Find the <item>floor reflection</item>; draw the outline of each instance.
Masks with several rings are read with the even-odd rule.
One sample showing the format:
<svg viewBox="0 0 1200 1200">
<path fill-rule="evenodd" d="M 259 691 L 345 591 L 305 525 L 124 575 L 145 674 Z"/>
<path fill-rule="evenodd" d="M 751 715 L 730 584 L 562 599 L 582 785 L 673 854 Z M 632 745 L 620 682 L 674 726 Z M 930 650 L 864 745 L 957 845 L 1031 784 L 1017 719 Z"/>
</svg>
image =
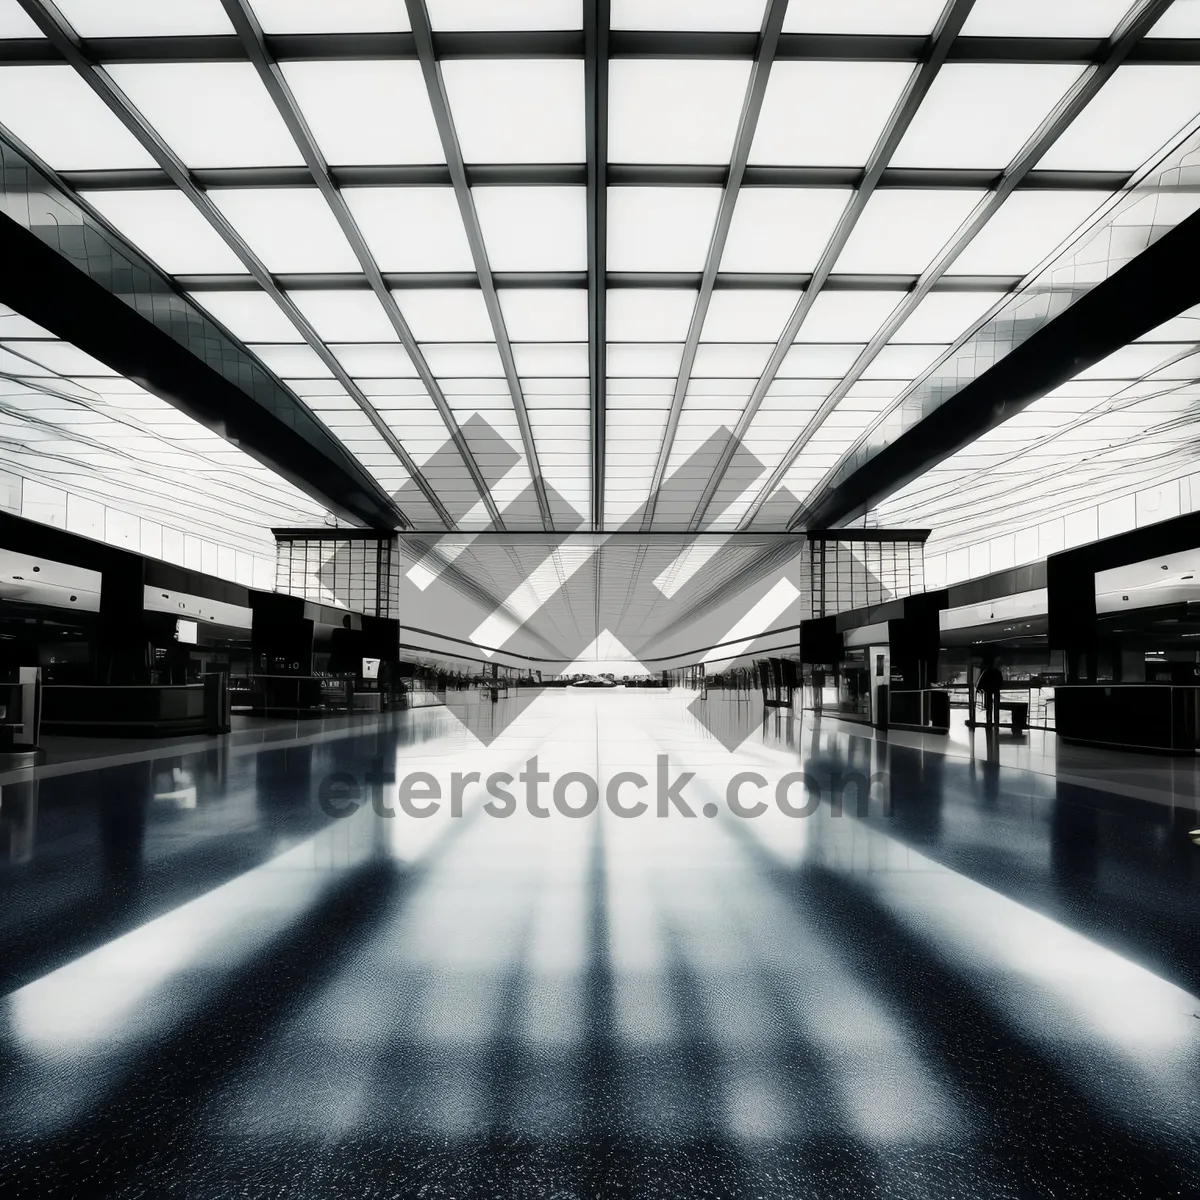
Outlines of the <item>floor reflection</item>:
<svg viewBox="0 0 1200 1200">
<path fill-rule="evenodd" d="M 122 1196 L 970 1196 L 1195 1194 L 1200 1181 L 1195 1100 L 1200 1048 L 1195 902 L 1200 860 L 1171 809 L 1006 766 L 863 737 L 748 702 L 700 711 L 692 693 L 553 692 L 504 713 L 491 697 L 476 729 L 503 730 L 484 745 L 443 709 L 408 715 L 388 728 L 221 758 L 207 751 L 41 781 L 32 850 L 0 867 L 0 937 L 13 952 L 0 1009 L 0 1189 Z M 519 771 L 534 754 L 547 774 L 637 772 L 652 781 L 665 754 L 697 813 L 740 772 L 756 775 L 767 798 L 784 775 L 807 771 L 824 798 L 812 817 L 794 820 L 771 803 L 760 818 L 671 816 L 636 819 L 484 815 L 488 774 Z M 378 761 L 390 775 L 478 773 L 464 791 L 464 816 L 380 818 L 368 801 L 346 820 L 331 820 L 314 801 L 323 779 L 338 771 L 360 778 Z M 6 789 L 0 813 L 6 829 L 31 822 Z M 851 775 L 870 782 L 866 793 L 841 792 Z"/>
</svg>

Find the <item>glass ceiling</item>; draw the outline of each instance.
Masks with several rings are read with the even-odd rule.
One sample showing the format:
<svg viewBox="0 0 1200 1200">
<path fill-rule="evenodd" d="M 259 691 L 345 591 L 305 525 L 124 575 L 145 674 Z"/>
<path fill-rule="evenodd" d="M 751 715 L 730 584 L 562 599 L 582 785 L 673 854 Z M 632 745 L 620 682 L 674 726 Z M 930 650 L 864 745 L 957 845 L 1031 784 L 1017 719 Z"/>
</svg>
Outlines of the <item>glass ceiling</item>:
<svg viewBox="0 0 1200 1200">
<path fill-rule="evenodd" d="M 594 5 L 586 0 L 240 0 L 58 0 L 64 27 L 38 0 L 0 0 L 0 135 L 18 141 L 290 387 L 383 483 L 399 462 L 371 421 L 381 417 L 459 528 L 777 528 L 893 403 L 1194 126 L 1200 102 L 1200 5 L 1179 1 L 1153 21 L 1123 0 L 837 0 L 612 0 L 608 61 L 592 64 Z M 946 463 L 888 508 L 899 524 L 956 520 Z M 83 387 L 91 376 L 60 342 L 17 351 L 5 341 L 0 369 L 17 379 L 12 357 Z M 1038 419 L 1036 404 L 963 459 L 982 495 L 1010 478 L 993 446 Z M 1142 345 L 1088 403 L 1105 404 L 1152 368 Z M 440 515 L 423 500 L 408 515 L 418 528 L 439 528 Z M 946 55 L 930 55 L 930 36 L 946 26 Z M 69 66 L 62 46 L 82 37 L 83 58 Z M 236 509 L 208 500 L 213 521 Z M 1139 38 L 1110 40 L 1132 21 Z"/>
</svg>

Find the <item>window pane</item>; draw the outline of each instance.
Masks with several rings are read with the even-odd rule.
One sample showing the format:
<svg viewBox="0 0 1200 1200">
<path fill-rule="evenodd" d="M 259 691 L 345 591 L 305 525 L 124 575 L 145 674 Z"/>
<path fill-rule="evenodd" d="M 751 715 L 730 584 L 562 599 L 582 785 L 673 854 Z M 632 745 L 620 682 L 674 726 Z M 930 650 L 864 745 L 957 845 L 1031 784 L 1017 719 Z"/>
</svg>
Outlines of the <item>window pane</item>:
<svg viewBox="0 0 1200 1200">
<path fill-rule="evenodd" d="M 219 0 L 57 0 L 57 6 L 68 22 L 80 36 L 85 38 L 181 35 L 232 34 L 234 30 Z"/>
<path fill-rule="evenodd" d="M 587 343 L 514 343 L 513 352 L 518 372 L 523 376 L 559 377 L 586 376 L 589 368 Z"/>
<path fill-rule="evenodd" d="M 1052 4 L 1040 0 L 977 0 L 961 30 L 965 36 L 992 36 L 1104 38 L 1110 35 L 1130 7 L 1129 0 L 1053 0 Z"/>
<path fill-rule="evenodd" d="M 280 66 L 326 160 L 332 165 L 399 164 L 431 164 L 445 161 L 419 64 L 414 61 L 290 62 Z M 404 113 L 404 120 L 396 120 L 396 113 Z"/>
<path fill-rule="evenodd" d="M 289 293 L 291 299 L 309 321 L 320 337 L 327 342 L 383 342 L 397 340 L 397 335 L 386 313 L 374 293 L 368 290 L 299 290 Z"/>
<path fill-rule="evenodd" d="M 611 0 L 611 27 L 615 29 L 754 31 L 761 29 L 765 7 L 764 0 Z"/>
<path fill-rule="evenodd" d="M 586 232 L 586 189 L 579 187 L 479 187 L 472 190 L 491 268 L 497 271 L 564 271 L 585 270 L 587 265 Z"/>
<path fill-rule="evenodd" d="M 837 272 L 872 274 L 921 273 L 958 228 L 984 194 L 969 189 L 937 191 L 896 189 L 877 191 L 868 203 L 836 265 Z"/>
<path fill-rule="evenodd" d="M 944 6 L 944 0 L 837 0 L 836 4 L 828 0 L 790 0 L 783 26 L 784 32 L 811 33 L 854 33 L 883 35 L 928 34 L 932 31 Z"/>
<path fill-rule="evenodd" d="M 918 343 L 953 342 L 1005 296 L 1003 292 L 935 292 L 926 296 L 892 338 L 894 343 Z"/>
<path fill-rule="evenodd" d="M 332 345 L 330 348 L 344 368 L 352 377 L 413 378 L 417 373 L 407 351 L 401 344 L 390 344 Z"/>
<path fill-rule="evenodd" d="M 799 290 L 764 290 L 718 289 L 712 295 L 701 338 L 705 342 L 773 342 L 777 341 L 800 296 Z"/>
<path fill-rule="evenodd" d="M 914 344 L 888 344 L 863 371 L 863 379 L 894 379 L 910 381 L 921 375 L 948 347 L 944 345 Z"/>
<path fill-rule="evenodd" d="M 428 0 L 427 4 L 431 25 L 434 30 L 490 30 L 579 29 L 582 24 L 582 0 L 523 0 L 519 3 L 498 3 L 494 0 Z"/>
<path fill-rule="evenodd" d="M 617 271 L 702 271 L 712 235 L 721 193 L 717 188 L 665 188 L 622 187 L 608 189 L 608 268 Z"/>
<path fill-rule="evenodd" d="M 678 373 L 682 356 L 683 344 L 627 344 L 609 343 L 607 347 L 607 374 L 613 377 L 659 377 L 674 378 Z"/>
<path fill-rule="evenodd" d="M 0 39 L 15 38 L 39 38 L 43 36 L 37 25 L 24 11 L 16 0 L 0 0 Z"/>
<path fill-rule="evenodd" d="M 903 298 L 903 293 L 896 291 L 836 291 L 824 290 L 817 296 L 797 336 L 797 341 L 822 343 L 837 342 L 865 342 L 871 339 Z"/>
<path fill-rule="evenodd" d="M 773 348 L 773 344 L 753 344 L 745 343 L 735 344 L 707 343 L 698 348 L 692 372 L 693 378 L 757 378 L 761 373 Z"/>
<path fill-rule="evenodd" d="M 270 369 L 283 378 L 332 378 L 332 372 L 309 345 L 252 345 L 247 347 Z"/>
<path fill-rule="evenodd" d="M 477 288 L 443 289 L 413 288 L 393 291 L 402 313 L 418 341 L 444 341 L 489 340 L 495 336 L 482 294 Z"/>
<path fill-rule="evenodd" d="M 1163 37 L 1182 38 L 1200 38 L 1200 2 L 1196 0 L 1176 0 L 1156 24 L 1147 36 L 1157 38 Z"/>
<path fill-rule="evenodd" d="M 778 373 L 779 378 L 796 378 L 831 379 L 843 377 L 864 347 L 860 345 L 811 345 L 798 343 L 789 350 Z"/>
<path fill-rule="evenodd" d="M 70 66 L 7 66 L 0 69 L 0 122 L 51 167 L 60 170 L 110 169 L 155 166 L 154 159 Z"/>
<path fill-rule="evenodd" d="M 1133 170 L 1142 165 L 1152 154 L 1174 138 L 1200 112 L 1200 65 L 1153 66 L 1136 64 L 1119 68 L 1087 107 L 1037 164 L 1040 168 L 1057 169 Z"/>
<path fill-rule="evenodd" d="M 499 378 L 503 376 L 503 368 L 498 351 L 494 343 L 441 343 L 423 345 L 421 349 L 430 368 L 437 377 L 492 377 Z"/>
<path fill-rule="evenodd" d="M 240 291 L 222 292 L 214 291 L 193 294 L 191 298 L 223 325 L 238 339 L 248 342 L 272 342 L 276 343 L 299 342 L 303 340 L 299 332 L 271 297 L 262 291 Z"/>
<path fill-rule="evenodd" d="M 965 249 L 949 269 L 949 274 L 1022 275 L 1031 270 L 1083 224 L 1108 197 L 1108 192 L 1058 192 L 1038 190 L 1014 193 Z"/>
<path fill-rule="evenodd" d="M 190 201 L 178 190 L 165 190 L 84 192 L 80 197 L 94 208 L 122 235 L 166 272 L 173 274 L 247 273 L 244 264 Z"/>
<path fill-rule="evenodd" d="M 683 342 L 686 338 L 698 295 L 695 290 L 618 288 L 608 290 L 606 320 L 608 337 L 614 342 Z"/>
<path fill-rule="evenodd" d="M 359 263 L 322 196 L 316 189 L 212 189 L 209 196 L 271 272 L 352 272 L 360 269 Z"/>
<path fill-rule="evenodd" d="M 449 187 L 413 187 L 409 188 L 345 188 L 343 194 L 380 268 L 385 271 L 402 272 L 469 271 L 474 269 L 474 262 L 462 223 L 453 189 Z"/>
<path fill-rule="evenodd" d="M 108 69 L 117 84 L 187 166 L 196 168 L 211 167 L 302 165 L 303 158 L 252 65 L 248 63 L 139 63 L 111 65 Z"/>
<path fill-rule="evenodd" d="M 1000 169 L 1008 165 L 1082 71 L 1074 65 L 966 63 L 943 66 L 891 161 L 895 166 Z"/>
<path fill-rule="evenodd" d="M 851 196 L 849 189 L 800 189 L 755 187 L 742 189 L 739 194 L 720 267 L 723 272 L 807 272 L 814 268 Z"/>
<path fill-rule="evenodd" d="M 21 341 L 14 340 L 4 342 L 7 349 L 60 374 L 87 376 L 117 376 L 116 371 L 70 343 L 54 340 Z"/>
<path fill-rule="evenodd" d="M 868 62 L 781 62 L 775 64 L 768 84 L 749 161 L 755 164 L 832 166 L 864 166 L 914 68 L 912 64 Z"/>
<path fill-rule="evenodd" d="M 511 340 L 530 341 L 586 341 L 588 337 L 588 295 L 586 289 L 537 289 L 512 288 L 499 290 L 498 294 L 508 334 Z"/>
<path fill-rule="evenodd" d="M 407 31 L 410 27 L 405 6 L 395 0 L 331 0 L 252 0 L 252 6 L 265 33 L 369 32 Z"/>
<path fill-rule="evenodd" d="M 610 66 L 609 160 L 620 163 L 657 163 L 724 164 L 730 160 L 750 72 L 750 62 L 710 60 L 616 60 Z"/>
<path fill-rule="evenodd" d="M 583 62 L 575 60 L 453 60 L 441 63 L 445 85 L 464 160 L 469 163 L 582 162 L 585 157 Z"/>
</svg>

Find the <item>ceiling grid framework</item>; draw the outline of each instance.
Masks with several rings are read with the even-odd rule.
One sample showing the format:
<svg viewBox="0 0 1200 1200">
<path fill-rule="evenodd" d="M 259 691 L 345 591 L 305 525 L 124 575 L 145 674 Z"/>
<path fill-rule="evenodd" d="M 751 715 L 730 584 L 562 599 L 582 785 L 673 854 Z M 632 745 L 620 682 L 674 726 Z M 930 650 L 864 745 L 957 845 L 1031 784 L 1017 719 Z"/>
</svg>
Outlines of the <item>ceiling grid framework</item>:
<svg viewBox="0 0 1200 1200">
<path fill-rule="evenodd" d="M 424 0 L 370 7 L 259 0 L 182 0 L 159 8 L 120 0 L 0 0 L 0 124 L 292 390 L 396 499 L 396 523 L 434 531 L 616 529 L 723 531 L 788 527 L 778 497 L 805 499 L 892 404 L 1118 194 L 1200 114 L 1200 22 L 1191 6 L 1159 0 L 1040 7 L 997 0 L 713 3 L 553 0 L 527 6 Z"/>
</svg>

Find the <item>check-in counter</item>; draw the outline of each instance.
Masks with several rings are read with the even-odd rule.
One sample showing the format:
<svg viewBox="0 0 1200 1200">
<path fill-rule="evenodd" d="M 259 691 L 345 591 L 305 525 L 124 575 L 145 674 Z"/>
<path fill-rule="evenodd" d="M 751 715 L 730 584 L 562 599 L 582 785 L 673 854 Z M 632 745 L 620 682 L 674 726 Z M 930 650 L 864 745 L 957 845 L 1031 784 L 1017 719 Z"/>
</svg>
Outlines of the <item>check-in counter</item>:
<svg viewBox="0 0 1200 1200">
<path fill-rule="evenodd" d="M 205 703 L 206 688 L 203 684 L 174 686 L 156 685 L 111 686 L 49 685 L 42 688 L 42 732 L 48 734 L 111 737 L 167 736 L 208 732 L 213 718 Z"/>
<path fill-rule="evenodd" d="M 1200 745 L 1200 688 L 1193 686 L 1144 683 L 1061 685 L 1055 688 L 1056 727 L 1059 736 L 1070 741 L 1123 749 L 1168 753 L 1193 754 Z"/>
</svg>

